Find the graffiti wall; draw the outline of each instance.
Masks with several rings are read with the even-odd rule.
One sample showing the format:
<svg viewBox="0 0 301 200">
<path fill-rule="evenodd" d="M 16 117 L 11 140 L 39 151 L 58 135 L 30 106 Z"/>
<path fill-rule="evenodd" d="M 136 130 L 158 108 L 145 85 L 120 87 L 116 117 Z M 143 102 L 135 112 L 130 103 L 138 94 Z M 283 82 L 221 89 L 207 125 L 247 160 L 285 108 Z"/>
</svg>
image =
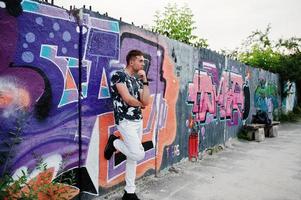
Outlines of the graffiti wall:
<svg viewBox="0 0 301 200">
<path fill-rule="evenodd" d="M 23 12 L 19 17 L 11 16 L 5 8 L 0 10 L 1 18 L 0 22 L 1 30 L 0 34 L 1 42 L 0 86 L 1 102 L 1 155 L 7 159 L 1 159 L 1 174 L 8 169 L 16 177 L 22 174 L 22 170 L 29 172 L 29 177 L 33 178 L 40 174 L 36 167 L 41 157 L 52 172 L 53 178 L 66 171 L 77 168 L 79 161 L 78 130 L 78 82 L 78 47 L 79 35 L 75 18 L 69 15 L 66 11 L 59 8 L 31 1 L 21 1 Z M 83 146 L 83 153 L 81 162 L 86 162 L 89 143 L 87 139 Z M 92 131 L 87 131 L 87 138 L 91 136 Z"/>
<path fill-rule="evenodd" d="M 104 193 L 114 186 L 123 183 L 125 168 L 125 155 L 116 152 L 110 161 L 105 160 L 103 153 L 109 134 L 119 134 L 115 124 L 109 84 L 111 73 L 125 66 L 125 57 L 130 50 L 138 49 L 144 52 L 146 60 L 145 70 L 150 83 L 151 101 L 150 106 L 143 110 L 143 118 L 144 126 L 142 142 L 146 153 L 144 159 L 138 162 L 137 177 L 158 172 L 188 156 L 188 138 L 193 132 L 199 134 L 199 150 L 203 151 L 212 146 L 223 143 L 237 134 L 243 124 L 251 121 L 251 117 L 259 109 L 267 111 L 271 117 L 278 116 L 280 102 L 278 84 L 278 75 L 244 65 L 209 50 L 195 48 L 125 23 L 85 9 L 70 11 L 51 5 L 28 0 L 23 0 L 20 4 L 23 10 L 17 17 L 4 8 L 0 8 L 0 52 L 0 135 L 1 141 L 0 146 L 1 154 L 0 173 L 9 172 L 15 177 L 24 170 L 29 171 L 31 177 L 39 176 L 40 171 L 35 168 L 42 159 L 53 172 L 52 178 L 66 177 L 76 174 L 74 187 L 70 185 L 70 191 L 81 191 L 90 195 L 98 195 Z"/>
<path fill-rule="evenodd" d="M 293 110 L 297 103 L 296 85 L 296 83 L 295 82 L 287 81 L 284 85 L 283 92 L 285 97 L 284 98 L 282 102 L 282 106 L 284 113 L 286 113 L 287 115 L 288 112 L 293 111 Z"/>
<path fill-rule="evenodd" d="M 251 88 L 252 88 L 252 93 L 254 90 L 253 98 L 254 96 L 254 104 L 251 104 L 252 112 L 253 113 L 254 113 L 258 110 L 262 110 L 268 113 L 269 117 L 272 119 L 279 119 L 280 112 L 281 108 L 280 96 L 281 90 L 280 92 L 279 78 L 280 77 L 275 74 L 270 73 L 261 69 L 252 69 L 252 73 L 256 76 L 251 78 L 251 83 L 249 83 Z"/>
</svg>

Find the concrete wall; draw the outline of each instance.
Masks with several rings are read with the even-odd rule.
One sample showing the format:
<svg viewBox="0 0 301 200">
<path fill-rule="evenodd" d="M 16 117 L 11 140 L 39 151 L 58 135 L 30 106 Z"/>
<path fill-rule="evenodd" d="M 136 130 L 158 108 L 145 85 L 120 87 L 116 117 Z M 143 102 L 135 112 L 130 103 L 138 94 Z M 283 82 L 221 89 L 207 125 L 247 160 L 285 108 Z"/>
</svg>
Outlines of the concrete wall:
<svg viewBox="0 0 301 200">
<path fill-rule="evenodd" d="M 282 105 L 282 110 L 287 114 L 288 112 L 293 111 L 294 108 L 297 104 L 296 84 L 297 83 L 293 82 L 287 81 L 284 86 L 283 90 L 285 97 L 283 98 Z"/>
<path fill-rule="evenodd" d="M 22 2 L 23 14 L 14 18 L 4 9 L 0 9 L 0 48 L 0 78 L 1 140 L 0 149 L 10 153 L 13 157 L 1 165 L 1 173 L 7 169 L 13 174 L 18 174 L 23 169 L 27 169 L 34 175 L 39 173 L 34 171 L 38 157 L 42 157 L 47 166 L 54 169 L 53 177 L 68 176 L 72 172 L 81 175 L 82 179 L 76 181 L 82 184 L 82 191 L 95 195 L 101 194 L 124 181 L 125 157 L 117 152 L 109 162 L 104 159 L 103 153 L 109 134 L 114 133 L 118 134 L 114 121 L 112 103 L 109 86 L 109 80 L 112 72 L 125 66 L 125 56 L 131 49 L 139 49 L 144 52 L 148 62 L 146 67 L 147 75 L 150 80 L 151 102 L 150 106 L 143 110 L 144 124 L 143 145 L 146 151 L 146 157 L 138 163 L 137 172 L 138 177 L 159 171 L 188 156 L 188 138 L 192 131 L 189 125 L 191 121 L 199 135 L 199 147 L 202 152 L 212 146 L 223 143 L 238 133 L 243 123 L 250 122 L 252 116 L 259 108 L 267 111 L 271 117 L 278 115 L 278 110 L 281 104 L 279 94 L 279 79 L 278 75 L 250 67 L 206 49 L 198 49 L 139 28 L 86 10 L 81 21 L 82 27 L 80 28 L 74 15 L 61 8 L 32 1 L 26 0 Z M 16 137 L 9 132 L 16 132 L 22 140 L 8 148 L 3 141 Z M 79 60 L 82 60 L 80 68 Z"/>
</svg>

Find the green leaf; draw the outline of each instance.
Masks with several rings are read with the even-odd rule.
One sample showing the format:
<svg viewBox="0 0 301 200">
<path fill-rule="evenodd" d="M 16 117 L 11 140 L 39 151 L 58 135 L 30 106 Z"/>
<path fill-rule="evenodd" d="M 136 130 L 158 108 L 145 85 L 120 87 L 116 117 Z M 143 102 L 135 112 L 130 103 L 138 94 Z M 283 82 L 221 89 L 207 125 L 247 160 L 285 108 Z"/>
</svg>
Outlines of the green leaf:
<svg viewBox="0 0 301 200">
<path fill-rule="evenodd" d="M 193 15 L 191 9 L 186 5 L 182 7 L 178 7 L 176 3 L 172 4 L 169 3 L 164 9 L 163 13 L 156 11 L 154 18 L 154 25 L 151 29 L 160 34 L 187 44 L 197 47 L 209 47 L 206 39 L 199 38 L 199 37 L 191 33 L 197 28 L 194 26 Z"/>
</svg>

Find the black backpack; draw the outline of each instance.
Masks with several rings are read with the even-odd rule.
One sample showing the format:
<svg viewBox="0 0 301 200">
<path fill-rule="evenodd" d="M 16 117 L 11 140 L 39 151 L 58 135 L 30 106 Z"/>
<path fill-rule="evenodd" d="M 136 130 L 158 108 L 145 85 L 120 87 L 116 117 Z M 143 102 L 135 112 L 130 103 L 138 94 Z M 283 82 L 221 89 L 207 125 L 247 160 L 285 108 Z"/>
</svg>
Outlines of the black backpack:
<svg viewBox="0 0 301 200">
<path fill-rule="evenodd" d="M 271 123 L 271 119 L 269 119 L 267 112 L 259 110 L 259 111 L 256 112 L 256 115 L 253 115 L 252 122 L 252 123 L 265 124 L 270 125 Z"/>
</svg>

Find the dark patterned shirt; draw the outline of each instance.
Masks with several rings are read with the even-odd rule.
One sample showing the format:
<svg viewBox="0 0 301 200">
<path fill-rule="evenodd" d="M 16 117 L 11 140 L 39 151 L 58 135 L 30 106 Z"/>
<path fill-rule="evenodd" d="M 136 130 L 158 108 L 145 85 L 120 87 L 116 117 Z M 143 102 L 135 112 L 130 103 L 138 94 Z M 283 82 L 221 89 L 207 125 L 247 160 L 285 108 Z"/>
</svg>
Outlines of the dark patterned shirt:
<svg viewBox="0 0 301 200">
<path fill-rule="evenodd" d="M 142 118 L 141 108 L 139 107 L 134 107 L 127 104 L 122 98 L 118 92 L 116 85 L 118 83 L 124 83 L 128 89 L 129 93 L 134 97 L 140 101 L 140 95 L 139 91 L 143 86 L 142 82 L 135 77 L 133 77 L 127 74 L 124 69 L 123 70 L 117 71 L 112 75 L 111 80 L 111 93 L 113 101 L 114 111 L 115 121 L 117 125 L 118 123 L 124 119 L 133 120 L 141 120 Z"/>
</svg>

